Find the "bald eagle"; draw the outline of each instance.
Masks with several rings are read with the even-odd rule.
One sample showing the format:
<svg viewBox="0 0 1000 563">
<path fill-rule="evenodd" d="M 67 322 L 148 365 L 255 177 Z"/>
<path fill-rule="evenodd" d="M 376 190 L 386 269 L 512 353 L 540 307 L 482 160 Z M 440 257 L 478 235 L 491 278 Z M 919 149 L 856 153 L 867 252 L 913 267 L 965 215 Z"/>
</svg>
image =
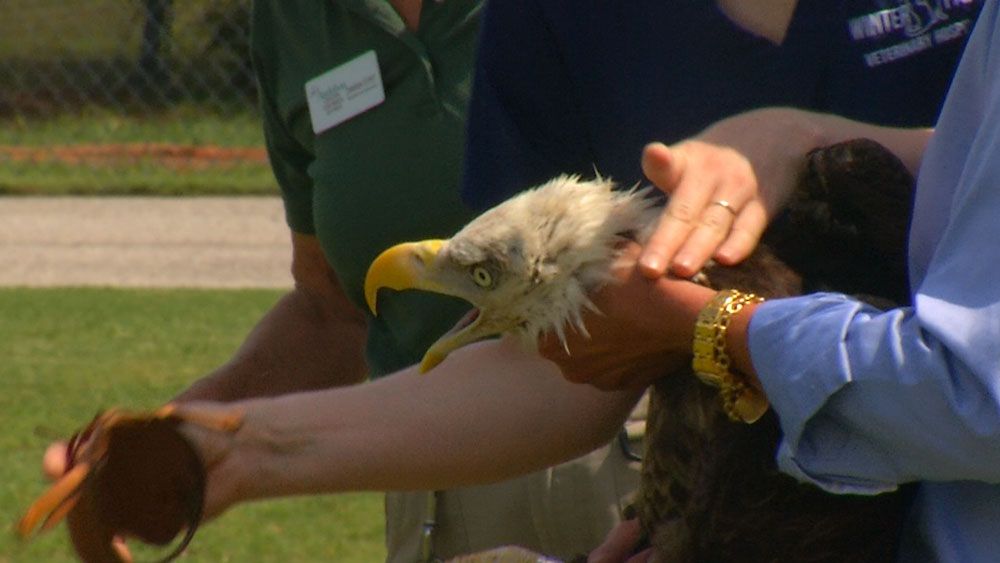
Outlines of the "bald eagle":
<svg viewBox="0 0 1000 563">
<path fill-rule="evenodd" d="M 909 489 L 876 496 L 831 495 L 779 472 L 774 461 L 781 428 L 772 411 L 752 425 L 731 422 L 722 410 L 717 391 L 689 374 L 668 374 L 653 385 L 640 490 L 635 503 L 658 560 L 689 562 L 851 562 L 892 560 Z M 616 190 L 611 180 L 561 176 L 518 195 L 479 216 L 450 239 L 403 243 L 387 250 L 374 260 L 365 283 L 366 300 L 374 312 L 379 288 L 428 290 L 463 298 L 475 307 L 427 351 L 420 368 L 430 370 L 458 347 L 499 333 L 513 333 L 530 343 L 549 330 L 563 337 L 568 326 L 587 334 L 580 313 L 595 308 L 586 295 L 611 280 L 609 271 L 622 238 L 644 242 L 661 210 L 647 189 Z M 913 178 L 897 158 L 873 141 L 860 139 L 811 151 L 801 183 L 784 213 L 771 224 L 762 244 L 750 258 L 734 268 L 710 264 L 697 279 L 717 289 L 735 288 L 771 298 L 824 289 L 858 294 L 874 303 L 887 305 L 908 300 L 904 259 L 905 237 L 911 206 Z"/>
</svg>

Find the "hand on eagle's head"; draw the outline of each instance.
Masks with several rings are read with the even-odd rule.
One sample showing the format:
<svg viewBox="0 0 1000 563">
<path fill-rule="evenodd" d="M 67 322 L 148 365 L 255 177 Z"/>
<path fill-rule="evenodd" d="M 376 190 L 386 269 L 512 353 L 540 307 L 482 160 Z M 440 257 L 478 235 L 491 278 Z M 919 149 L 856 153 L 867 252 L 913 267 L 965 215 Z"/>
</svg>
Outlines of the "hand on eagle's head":
<svg viewBox="0 0 1000 563">
<path fill-rule="evenodd" d="M 591 297 L 599 312 L 586 311 L 583 318 L 589 337 L 573 330 L 567 331 L 565 347 L 557 334 L 549 332 L 540 340 L 539 351 L 543 356 L 557 364 L 566 378 L 573 382 L 590 384 L 605 390 L 645 387 L 664 374 L 676 372 L 689 363 L 694 323 L 699 311 L 712 297 L 715 291 L 689 281 L 670 277 L 646 278 L 635 267 L 641 248 L 637 243 L 627 243 L 621 250 L 621 255 L 614 267 L 615 280 L 594 293 Z"/>
</svg>

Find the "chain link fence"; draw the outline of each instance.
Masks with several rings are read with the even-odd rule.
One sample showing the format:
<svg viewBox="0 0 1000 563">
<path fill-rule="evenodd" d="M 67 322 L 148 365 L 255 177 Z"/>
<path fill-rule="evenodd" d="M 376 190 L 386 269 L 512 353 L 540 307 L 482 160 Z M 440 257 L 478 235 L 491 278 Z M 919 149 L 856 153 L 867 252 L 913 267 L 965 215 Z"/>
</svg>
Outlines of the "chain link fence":
<svg viewBox="0 0 1000 563">
<path fill-rule="evenodd" d="M 250 0 L 0 0 L 0 193 L 273 193 L 274 189 L 263 151 L 249 52 Z"/>
</svg>

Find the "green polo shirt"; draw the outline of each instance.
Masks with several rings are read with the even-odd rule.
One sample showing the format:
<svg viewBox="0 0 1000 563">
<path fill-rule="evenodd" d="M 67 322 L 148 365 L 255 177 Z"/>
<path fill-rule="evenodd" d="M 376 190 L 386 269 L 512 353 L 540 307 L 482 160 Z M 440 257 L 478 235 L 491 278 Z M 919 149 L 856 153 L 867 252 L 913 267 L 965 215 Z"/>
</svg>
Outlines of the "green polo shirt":
<svg viewBox="0 0 1000 563">
<path fill-rule="evenodd" d="M 412 34 L 386 0 L 258 0 L 254 2 L 252 53 L 258 78 L 268 152 L 283 196 L 288 224 L 294 232 L 316 235 L 351 300 L 364 310 L 363 281 L 369 264 L 382 250 L 401 241 L 448 237 L 473 216 L 460 202 L 458 187 L 464 140 L 465 109 L 469 96 L 481 0 L 424 0 L 419 30 Z M 456 321 L 469 305 L 424 292 L 384 292 L 379 297 L 379 317 L 369 319 L 368 360 L 373 377 L 416 363 L 430 344 Z M 385 93 L 385 102 L 319 134 L 313 133 L 304 83 L 373 49 L 376 55 Z"/>
</svg>

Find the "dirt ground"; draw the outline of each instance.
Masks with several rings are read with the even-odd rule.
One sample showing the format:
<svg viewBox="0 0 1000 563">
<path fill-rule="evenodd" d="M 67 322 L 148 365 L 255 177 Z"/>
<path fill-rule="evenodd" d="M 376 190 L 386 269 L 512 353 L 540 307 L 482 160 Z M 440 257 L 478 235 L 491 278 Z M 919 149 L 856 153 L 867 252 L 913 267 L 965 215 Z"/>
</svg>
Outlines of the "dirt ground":
<svg viewBox="0 0 1000 563">
<path fill-rule="evenodd" d="M 278 288 L 291 287 L 289 231 L 285 223 L 279 197 L 210 197 L 188 198 L 123 197 L 0 197 L 0 286 L 76 286 Z"/>
<path fill-rule="evenodd" d="M 154 161 L 161 165 L 173 168 L 203 169 L 212 166 L 224 166 L 228 164 L 251 163 L 263 164 L 267 162 L 266 150 L 262 147 L 227 147 L 180 145 L 164 143 L 136 143 L 118 144 L 109 143 L 88 145 L 82 144 L 59 146 L 27 147 L 17 146 L 0 146 L 0 157 L 4 157 L 16 162 L 28 162 L 35 163 L 58 162 L 66 164 L 110 165 L 142 161 Z"/>
</svg>

